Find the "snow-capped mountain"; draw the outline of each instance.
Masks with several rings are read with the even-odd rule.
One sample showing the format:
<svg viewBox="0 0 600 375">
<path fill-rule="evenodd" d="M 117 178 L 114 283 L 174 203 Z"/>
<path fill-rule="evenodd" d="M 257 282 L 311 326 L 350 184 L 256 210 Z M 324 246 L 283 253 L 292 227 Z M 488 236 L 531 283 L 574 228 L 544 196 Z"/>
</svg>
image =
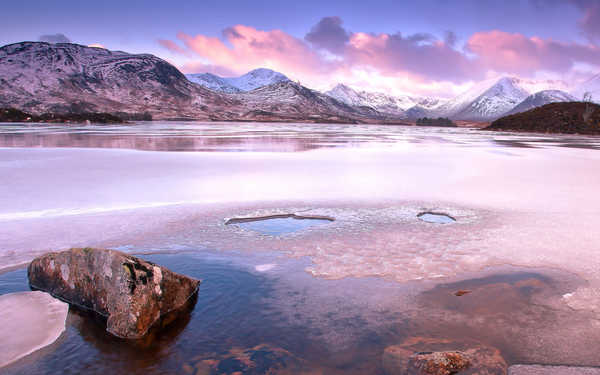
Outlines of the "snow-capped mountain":
<svg viewBox="0 0 600 375">
<path fill-rule="evenodd" d="M 561 81 L 539 80 L 528 80 L 515 77 L 501 77 L 503 78 L 483 81 L 475 85 L 470 89 L 441 105 L 434 108 L 426 113 L 431 117 L 448 117 L 453 119 L 462 120 L 489 121 L 497 118 L 511 110 L 526 99 L 530 95 L 541 90 L 546 90 L 558 87 L 566 87 L 565 83 Z"/>
<path fill-rule="evenodd" d="M 151 55 L 137 55 L 67 43 L 52 44 L 41 42 L 23 42 L 0 47 L 0 107 L 11 107 L 33 114 L 48 112 L 56 113 L 106 112 L 149 113 L 156 119 L 189 118 L 187 119 L 243 121 L 350 122 L 361 123 L 365 122 L 394 121 L 388 117 L 384 118 L 371 108 L 355 108 L 283 78 L 278 73 L 260 70 L 248 74 L 233 82 L 245 89 L 274 80 L 278 82 L 253 90 L 227 94 L 211 90 L 191 82 L 175 67 L 163 60 Z"/>
<path fill-rule="evenodd" d="M 229 83 L 243 91 L 250 91 L 258 88 L 277 83 L 290 81 L 288 77 L 281 73 L 265 68 L 260 68 L 251 71 L 239 77 L 226 78 Z"/>
<path fill-rule="evenodd" d="M 258 69 L 240 77 L 224 78 L 208 74 L 201 75 L 204 83 L 212 89 L 191 82 L 176 68 L 160 58 L 146 54 L 133 54 L 67 43 L 23 42 L 0 47 L 0 107 L 12 107 L 34 114 L 45 112 L 106 112 L 149 113 L 155 118 L 187 118 L 209 120 L 222 120 L 378 122 L 400 122 L 401 118 L 436 117 L 471 120 L 492 120 L 512 110 L 554 101 L 574 100 L 563 91 L 539 90 L 567 86 L 559 81 L 537 81 L 508 77 L 479 83 L 466 92 L 450 100 L 413 96 L 397 96 L 356 90 L 344 85 L 338 85 L 325 95 L 292 82 L 282 74 L 266 69 Z M 600 74 L 576 88 L 575 93 L 591 92 L 594 100 L 600 100 Z M 540 91 L 539 95 L 530 96 Z"/>
<path fill-rule="evenodd" d="M 291 81 L 283 81 L 264 86 L 254 90 L 230 95 L 240 101 L 246 109 L 246 113 L 242 114 L 242 118 L 250 117 L 256 120 L 275 117 L 288 121 L 297 121 L 309 119 L 314 121 L 335 122 L 372 122 L 385 119 L 378 112 L 371 108 L 352 106 L 348 105 L 322 93 L 307 88 Z"/>
<path fill-rule="evenodd" d="M 556 80 L 530 80 L 513 77 L 503 77 L 499 79 L 493 79 L 480 82 L 465 92 L 449 100 L 417 96 L 393 96 L 388 94 L 356 90 L 346 85 L 339 84 L 325 93 L 351 106 L 364 106 L 373 108 L 382 113 L 387 113 L 406 118 L 413 119 L 424 117 L 447 117 L 459 120 L 467 120 L 486 121 L 495 119 L 512 109 L 536 92 L 547 90 L 567 87 L 566 83 Z M 546 101 L 557 101 L 559 97 L 548 92 L 544 97 L 532 98 L 528 103 L 532 104 L 535 100 Z"/>
<path fill-rule="evenodd" d="M 186 74 L 187 79 L 192 82 L 196 83 L 206 88 L 216 91 L 227 93 L 237 93 L 243 91 L 229 83 L 226 78 L 220 77 L 211 73 L 198 73 L 196 74 Z"/>
<path fill-rule="evenodd" d="M 588 80 L 584 82 L 571 91 L 571 94 L 577 98 L 577 100 L 582 100 L 585 94 L 589 93 L 593 102 L 600 104 L 600 74 L 597 74 Z"/>
<path fill-rule="evenodd" d="M 393 96 L 388 94 L 356 90 L 341 83 L 325 93 L 330 96 L 352 106 L 365 106 L 373 108 L 382 113 L 387 113 L 412 119 L 423 117 L 447 117 L 458 120 L 467 120 L 488 121 L 499 117 L 512 109 L 533 93 L 550 88 L 558 87 L 563 88 L 567 85 L 561 81 L 526 80 L 514 77 L 502 77 L 504 78 L 482 81 L 465 92 L 449 100 L 435 98 L 405 95 L 401 96 Z"/>
<path fill-rule="evenodd" d="M 265 86 L 280 82 L 285 82 L 290 81 L 288 77 L 278 72 L 264 68 L 258 68 L 238 77 L 222 77 L 209 73 L 186 74 L 186 76 L 190 81 L 201 85 L 212 90 L 228 93 L 235 93 L 249 91 Z"/>
<path fill-rule="evenodd" d="M 427 108 L 432 108 L 439 104 L 440 100 L 435 98 L 412 96 L 405 95 L 401 96 L 395 96 L 378 92 L 370 92 L 362 90 L 356 90 L 344 84 L 338 84 L 330 90 L 324 93 L 348 105 L 370 107 L 382 113 L 387 113 L 395 115 L 404 115 L 408 109 L 418 105 Z"/>
<path fill-rule="evenodd" d="M 545 90 L 533 94 L 529 96 L 524 100 L 512 109 L 504 114 L 505 115 L 513 114 L 522 112 L 551 103 L 558 102 L 566 102 L 577 101 L 577 99 L 573 96 L 564 91 L 558 90 Z"/>
<path fill-rule="evenodd" d="M 462 120 L 487 120 L 495 118 L 511 109 L 525 99 L 530 93 L 523 88 L 519 86 L 519 79 L 505 77 L 498 80 L 488 80 L 478 83 L 470 89 L 433 110 L 433 112 L 436 116 L 445 117 Z"/>
</svg>

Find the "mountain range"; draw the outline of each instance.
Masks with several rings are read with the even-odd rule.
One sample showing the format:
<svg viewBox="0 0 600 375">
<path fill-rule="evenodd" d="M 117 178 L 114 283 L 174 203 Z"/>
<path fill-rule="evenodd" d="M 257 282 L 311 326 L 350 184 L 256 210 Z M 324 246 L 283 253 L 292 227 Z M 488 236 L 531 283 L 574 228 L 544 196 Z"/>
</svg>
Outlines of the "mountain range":
<svg viewBox="0 0 600 375">
<path fill-rule="evenodd" d="M 381 112 L 386 112 L 411 119 L 423 117 L 446 117 L 457 120 L 488 121 L 498 118 L 506 114 L 518 112 L 546 104 L 559 101 L 575 101 L 579 99 L 565 91 L 569 88 L 565 82 L 552 80 L 526 80 L 515 77 L 503 77 L 498 79 L 482 81 L 465 92 L 451 99 L 443 99 L 413 96 L 393 96 L 382 93 L 375 93 L 355 90 L 345 85 L 338 85 L 326 93 L 341 101 L 351 104 L 359 103 L 364 106 L 370 106 Z"/>
<path fill-rule="evenodd" d="M 123 113 L 127 115 L 141 113 L 150 115 L 155 119 L 192 119 L 218 121 L 286 121 L 311 122 L 380 122 L 389 120 L 371 108 L 352 107 L 335 99 L 287 80 L 281 80 L 279 74 L 271 74 L 262 69 L 256 74 L 225 81 L 239 88 L 240 92 L 226 93 L 207 88 L 191 81 L 175 67 L 162 59 L 148 54 L 133 54 L 68 43 L 23 42 L 0 47 L 0 107 L 11 107 L 36 115 L 50 112 L 61 113 L 92 112 Z M 244 91 L 261 82 L 264 75 L 280 81 L 251 91 Z"/>
<path fill-rule="evenodd" d="M 369 106 L 380 112 L 396 115 L 404 115 L 407 110 L 415 106 L 419 106 L 428 109 L 432 108 L 441 103 L 439 99 L 428 97 L 403 95 L 405 96 L 395 96 L 383 93 L 363 91 L 357 91 L 346 85 L 342 84 L 338 84 L 330 90 L 324 93 L 349 105 L 358 106 Z"/>
<path fill-rule="evenodd" d="M 354 89 L 342 83 L 323 93 L 310 89 L 292 81 L 283 74 L 269 69 L 257 69 L 238 77 L 220 77 L 210 73 L 184 74 L 167 62 L 150 54 L 133 54 L 68 43 L 22 42 L 0 47 L 0 107 L 12 107 L 34 114 L 49 112 L 100 112 L 134 114 L 145 113 L 156 119 L 192 119 L 222 121 L 272 121 L 398 123 L 421 117 L 446 117 L 457 120 L 486 121 L 553 102 L 581 100 L 584 93 L 589 92 L 595 101 L 600 100 L 600 74 L 572 90 L 562 81 L 526 80 L 515 77 L 505 77 L 481 82 L 454 98 L 446 99 L 413 95 L 393 95 Z"/>
</svg>

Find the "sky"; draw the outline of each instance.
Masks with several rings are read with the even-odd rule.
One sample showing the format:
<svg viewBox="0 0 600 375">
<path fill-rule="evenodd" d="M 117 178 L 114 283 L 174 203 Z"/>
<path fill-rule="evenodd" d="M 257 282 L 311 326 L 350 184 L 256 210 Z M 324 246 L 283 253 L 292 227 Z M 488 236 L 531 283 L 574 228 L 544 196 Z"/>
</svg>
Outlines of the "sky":
<svg viewBox="0 0 600 375">
<path fill-rule="evenodd" d="M 24 41 L 72 42 L 134 53 L 152 53 L 172 63 L 185 73 L 209 72 L 225 76 L 236 76 L 255 68 L 266 67 L 279 71 L 309 87 L 324 90 L 340 82 L 361 89 L 399 94 L 405 93 L 444 96 L 458 94 L 479 81 L 506 75 L 515 75 L 523 78 L 564 80 L 571 84 L 582 81 L 600 72 L 600 0 L 436 0 L 402 1 L 373 0 L 367 1 L 309 0 L 289 2 L 278 0 L 249 1 L 105 0 L 101 2 L 20 0 L 0 4 L 0 45 Z"/>
</svg>

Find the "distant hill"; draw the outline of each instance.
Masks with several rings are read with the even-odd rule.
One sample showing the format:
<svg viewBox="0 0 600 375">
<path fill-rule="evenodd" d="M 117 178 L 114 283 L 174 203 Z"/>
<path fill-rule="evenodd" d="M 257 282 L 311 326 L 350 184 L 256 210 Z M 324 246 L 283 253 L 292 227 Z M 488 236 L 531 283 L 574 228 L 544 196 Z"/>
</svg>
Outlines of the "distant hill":
<svg viewBox="0 0 600 375">
<path fill-rule="evenodd" d="M 36 122 L 59 123 L 126 123 L 125 119 L 121 118 L 114 114 L 106 113 L 53 113 L 46 113 L 39 115 L 34 115 L 12 108 L 0 108 L 0 122 Z"/>
<path fill-rule="evenodd" d="M 600 135 L 600 105 L 592 103 L 578 102 L 561 102 L 557 103 L 551 103 L 523 112 L 506 116 L 494 121 L 491 125 L 483 130 L 550 133 Z"/>
<path fill-rule="evenodd" d="M 447 118 L 441 118 L 443 117 L 435 118 L 430 118 L 424 117 L 422 118 L 418 118 L 416 121 L 416 125 L 419 126 L 423 126 L 446 127 L 457 127 L 457 126 L 454 122 Z"/>
</svg>

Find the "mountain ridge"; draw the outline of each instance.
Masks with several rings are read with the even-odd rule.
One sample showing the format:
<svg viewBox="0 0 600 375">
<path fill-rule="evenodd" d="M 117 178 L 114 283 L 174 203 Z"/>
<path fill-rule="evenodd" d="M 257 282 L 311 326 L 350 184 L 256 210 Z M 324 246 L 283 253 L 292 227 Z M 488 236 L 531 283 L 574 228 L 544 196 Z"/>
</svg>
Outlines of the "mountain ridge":
<svg viewBox="0 0 600 375">
<path fill-rule="evenodd" d="M 284 80 L 249 91 L 228 94 L 214 91 L 189 81 L 176 67 L 155 56 L 147 54 L 133 54 L 68 43 L 22 42 L 0 47 L 0 107 L 11 107 L 36 115 L 44 113 L 88 113 L 95 112 L 116 113 L 148 113 L 155 119 L 187 119 L 217 121 L 231 121 L 366 122 L 397 121 L 368 109 L 351 107 L 288 80 Z"/>
<path fill-rule="evenodd" d="M 151 54 L 134 54 L 69 43 L 21 42 L 0 47 L 0 107 L 12 107 L 36 115 L 43 113 L 121 113 L 126 118 L 136 118 L 141 114 L 149 114 L 155 119 L 188 119 L 218 121 L 327 121 L 378 123 L 406 123 L 407 119 L 448 117 L 453 120 L 490 121 L 506 114 L 557 101 L 570 101 L 575 98 L 564 90 L 552 89 L 568 87 L 563 81 L 529 80 L 511 76 L 479 82 L 468 90 L 448 100 L 430 97 L 405 95 L 395 96 L 384 93 L 357 90 L 342 83 L 323 93 L 307 88 L 291 81 L 284 74 L 265 68 L 256 69 L 238 77 L 223 78 L 210 73 L 194 74 L 198 82 L 203 77 L 215 85 L 207 87 L 191 81 L 173 65 Z M 581 85 L 576 90 L 600 88 L 600 74 Z"/>
<path fill-rule="evenodd" d="M 257 68 L 243 75 L 236 77 L 223 77 L 210 73 L 201 73 L 185 74 L 186 78 L 191 81 L 212 90 L 227 93 L 237 93 L 249 91 L 279 82 L 291 81 L 288 77 L 281 73 L 265 68 Z"/>
</svg>

